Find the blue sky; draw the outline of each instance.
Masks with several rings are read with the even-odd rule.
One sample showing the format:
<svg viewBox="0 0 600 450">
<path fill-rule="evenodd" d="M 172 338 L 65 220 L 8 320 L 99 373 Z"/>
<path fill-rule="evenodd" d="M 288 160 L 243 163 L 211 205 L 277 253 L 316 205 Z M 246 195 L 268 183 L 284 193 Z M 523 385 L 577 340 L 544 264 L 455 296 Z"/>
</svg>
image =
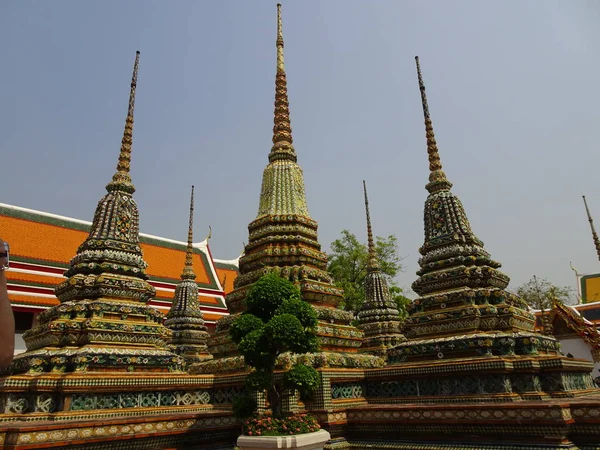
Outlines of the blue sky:
<svg viewBox="0 0 600 450">
<path fill-rule="evenodd" d="M 406 270 L 398 277 L 401 286 L 410 287 L 417 269 L 418 250 L 423 240 L 423 207 L 428 171 L 422 114 L 413 57 L 419 54 L 444 169 L 465 207 L 473 229 L 516 286 L 536 274 L 560 285 L 576 285 L 569 261 L 581 272 L 595 273 L 599 268 L 581 198 L 584 193 L 600 228 L 600 190 L 597 183 L 600 158 L 600 59 L 600 4 L 596 1 L 409 1 L 307 0 L 283 2 L 284 37 L 294 143 L 304 172 L 310 213 L 319 223 L 320 242 L 325 250 L 345 227 L 366 240 L 361 180 L 367 179 L 375 234 L 397 234 Z M 195 228 L 198 241 L 213 227 L 212 250 L 215 258 L 235 259 L 247 238 L 247 225 L 256 215 L 262 173 L 271 144 L 274 90 L 276 14 L 275 1 L 51 1 L 4 0 L 0 5 L 0 134 L 0 165 L 3 169 L 1 202 L 89 220 L 116 166 L 135 51 L 141 50 L 132 168 L 143 232 L 182 240 L 186 237 L 189 185 L 197 185 Z"/>
</svg>

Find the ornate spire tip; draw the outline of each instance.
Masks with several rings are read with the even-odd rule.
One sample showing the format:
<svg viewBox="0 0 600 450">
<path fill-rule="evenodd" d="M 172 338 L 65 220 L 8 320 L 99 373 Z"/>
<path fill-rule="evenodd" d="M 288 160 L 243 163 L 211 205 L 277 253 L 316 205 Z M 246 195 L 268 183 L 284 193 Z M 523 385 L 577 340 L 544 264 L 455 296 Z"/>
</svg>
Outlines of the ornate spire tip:
<svg viewBox="0 0 600 450">
<path fill-rule="evenodd" d="M 190 279 L 192 280 L 196 278 L 196 275 L 193 269 L 193 224 L 194 202 L 194 187 L 192 184 L 191 190 L 189 218 L 188 236 L 186 254 L 185 264 L 183 272 L 181 278 L 185 280 L 186 279 Z"/>
<path fill-rule="evenodd" d="M 436 141 L 432 123 L 430 116 L 427 98 L 419 61 L 419 57 L 415 55 L 416 66 L 425 124 L 428 157 L 430 170 L 429 183 L 425 186 L 430 193 L 451 189 L 452 185 L 448 180 L 443 170 Z"/>
<path fill-rule="evenodd" d="M 588 207 L 585 195 L 582 195 L 586 211 L 587 216 L 590 226 L 592 234 L 594 245 L 596 249 L 599 260 L 600 260 L 600 240 L 597 235 L 591 214 Z"/>
<path fill-rule="evenodd" d="M 365 179 L 363 181 L 364 196 L 366 215 L 367 225 L 368 247 L 368 260 L 367 267 L 368 271 L 374 271 L 379 269 L 378 261 L 376 255 L 375 247 L 372 230 L 369 208 L 367 191 Z"/>
<path fill-rule="evenodd" d="M 107 191 L 120 190 L 130 193 L 134 193 L 135 189 L 131 181 L 130 170 L 131 157 L 133 134 L 135 98 L 136 91 L 140 52 L 136 50 L 136 54 L 131 82 L 128 108 L 117 167 L 114 175 L 111 181 L 107 186 Z"/>
<path fill-rule="evenodd" d="M 284 46 L 282 26 L 281 4 L 277 3 L 277 30 L 276 47 L 277 59 L 276 63 L 275 94 L 275 109 L 273 133 L 272 141 L 273 145 L 269 158 L 270 163 L 276 160 L 289 160 L 296 162 L 297 158 L 294 150 L 289 112 L 289 102 L 287 90 L 287 83 L 284 59 Z"/>
</svg>

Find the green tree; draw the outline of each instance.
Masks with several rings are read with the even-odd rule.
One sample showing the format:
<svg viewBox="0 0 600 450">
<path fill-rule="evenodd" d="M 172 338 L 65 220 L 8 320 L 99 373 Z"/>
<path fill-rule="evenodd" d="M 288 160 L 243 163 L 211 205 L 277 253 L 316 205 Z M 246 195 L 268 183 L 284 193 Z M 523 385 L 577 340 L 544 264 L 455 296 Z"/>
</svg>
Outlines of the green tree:
<svg viewBox="0 0 600 450">
<path fill-rule="evenodd" d="M 551 282 L 544 278 L 538 278 L 534 275 L 531 279 L 519 286 L 514 290 L 515 294 L 527 302 L 531 308 L 540 310 L 542 309 L 547 310 L 552 308 L 552 300 L 556 298 L 566 304 L 572 303 L 573 299 L 573 292 L 571 287 L 565 286 L 562 287 L 553 285 Z"/>
<path fill-rule="evenodd" d="M 345 310 L 351 311 L 356 315 L 362 306 L 365 298 L 364 280 L 367 274 L 368 252 L 367 245 L 360 242 L 353 233 L 344 229 L 340 238 L 330 244 L 331 252 L 328 256 L 329 260 L 328 270 L 332 276 L 336 285 L 344 290 L 344 302 L 342 306 Z M 402 316 L 406 315 L 406 307 L 411 301 L 403 295 L 403 291 L 397 284 L 394 278 L 402 268 L 396 235 L 391 235 L 386 238 L 376 237 L 375 242 L 375 248 L 381 271 L 387 278 L 391 296 L 395 301 Z"/>
<path fill-rule="evenodd" d="M 292 283 L 272 272 L 259 279 L 252 287 L 246 299 L 247 310 L 232 323 L 230 334 L 244 358 L 247 365 L 252 366 L 255 370 L 246 377 L 246 386 L 249 390 L 265 392 L 274 418 L 282 418 L 282 403 L 291 390 L 298 390 L 301 396 L 305 397 L 318 387 L 319 379 L 318 373 L 314 368 L 298 363 L 280 377 L 274 377 L 277 358 L 284 352 L 301 353 L 315 352 L 319 349 L 316 332 L 317 322 L 316 312 L 311 305 L 301 300 L 299 289 Z M 256 411 L 256 403 L 247 397 L 241 397 L 234 406 L 238 417 L 247 417 Z"/>
</svg>

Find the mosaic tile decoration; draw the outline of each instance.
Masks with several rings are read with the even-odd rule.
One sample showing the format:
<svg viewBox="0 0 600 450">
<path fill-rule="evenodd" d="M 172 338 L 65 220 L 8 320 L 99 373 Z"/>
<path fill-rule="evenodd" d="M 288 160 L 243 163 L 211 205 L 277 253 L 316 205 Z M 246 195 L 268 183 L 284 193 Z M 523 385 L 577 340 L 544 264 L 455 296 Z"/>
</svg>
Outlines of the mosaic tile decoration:
<svg viewBox="0 0 600 450">
<path fill-rule="evenodd" d="M 168 346 L 171 351 L 183 357 L 188 365 L 212 359 L 212 355 L 208 351 L 207 343 L 209 335 L 198 300 L 198 286 L 195 280 L 196 276 L 193 266 L 193 222 L 194 200 L 194 187 L 192 186 L 187 246 L 185 263 L 180 283 L 176 287 L 172 306 L 168 313 L 164 325 L 172 331 Z"/>
<path fill-rule="evenodd" d="M 387 359 L 387 350 L 407 340 L 401 331 L 403 324 L 397 307 L 390 295 L 386 278 L 380 269 L 375 250 L 365 181 L 363 181 L 367 225 L 368 247 L 369 256 L 365 281 L 365 300 L 362 308 L 358 313 L 359 327 L 365 334 L 361 347 L 362 352 L 369 353 Z"/>
<path fill-rule="evenodd" d="M 284 57 L 284 45 L 280 10 L 278 10 L 277 47 L 277 68 L 275 80 L 275 104 L 272 146 L 269 156 L 269 163 L 264 170 L 257 217 L 248 225 L 249 241 L 239 262 L 239 274 L 234 283 L 234 290 L 227 295 L 226 300 L 230 312 L 234 315 L 243 312 L 245 308 L 245 298 L 253 283 L 266 273 L 273 271 L 295 283 L 300 288 L 302 299 L 312 304 L 318 312 L 319 324 L 317 332 L 322 350 L 326 352 L 347 354 L 346 360 L 351 361 L 362 344 L 363 332 L 350 324 L 353 316 L 338 314 L 337 307 L 343 299 L 343 293 L 334 283 L 327 270 L 327 256 L 321 249 L 317 236 L 317 222 L 310 217 L 306 201 L 303 172 L 297 161 L 297 155 L 293 145 Z M 225 359 L 229 361 L 208 363 L 207 368 L 192 368 L 195 373 L 215 372 L 230 369 L 237 352 L 227 333 L 232 320 L 230 317 L 219 320 L 216 333 L 209 342 L 209 349 L 216 360 Z M 371 358 L 373 365 L 378 357 L 363 355 L 362 359 Z M 350 368 L 357 364 L 351 362 Z"/>
</svg>

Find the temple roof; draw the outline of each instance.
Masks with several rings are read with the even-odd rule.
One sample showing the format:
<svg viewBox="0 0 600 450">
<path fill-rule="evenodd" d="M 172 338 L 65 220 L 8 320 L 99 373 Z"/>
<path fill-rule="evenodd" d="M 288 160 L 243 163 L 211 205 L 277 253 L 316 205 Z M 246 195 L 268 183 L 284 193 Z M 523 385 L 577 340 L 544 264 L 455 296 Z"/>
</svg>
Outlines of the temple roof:
<svg viewBox="0 0 600 450">
<path fill-rule="evenodd" d="M 594 348 L 600 349 L 600 335 L 595 324 L 585 318 L 577 309 L 572 306 L 566 305 L 559 301 L 554 301 L 552 311 L 551 309 L 553 327 L 556 327 L 559 319 L 563 321 L 567 328 L 580 337 L 585 340 L 588 344 Z"/>
<path fill-rule="evenodd" d="M 11 244 L 11 268 L 7 273 L 10 300 L 13 306 L 28 309 L 44 309 L 60 303 L 54 294 L 54 287 L 65 279 L 63 275 L 78 247 L 87 237 L 92 224 L 86 221 L 0 203 L 0 226 L 3 238 Z M 140 233 L 140 242 L 144 258 L 148 265 L 146 270 L 150 283 L 156 290 L 156 296 L 150 301 L 151 305 L 165 311 L 170 308 L 175 287 L 179 280 L 185 258 L 187 243 L 148 234 Z M 199 302 L 207 323 L 211 323 L 227 313 L 224 300 L 225 293 L 232 289 L 233 282 L 237 276 L 237 261 L 214 260 L 207 240 L 193 244 L 194 265 L 199 289 Z M 222 281 L 226 276 L 228 286 L 223 290 Z"/>
</svg>

